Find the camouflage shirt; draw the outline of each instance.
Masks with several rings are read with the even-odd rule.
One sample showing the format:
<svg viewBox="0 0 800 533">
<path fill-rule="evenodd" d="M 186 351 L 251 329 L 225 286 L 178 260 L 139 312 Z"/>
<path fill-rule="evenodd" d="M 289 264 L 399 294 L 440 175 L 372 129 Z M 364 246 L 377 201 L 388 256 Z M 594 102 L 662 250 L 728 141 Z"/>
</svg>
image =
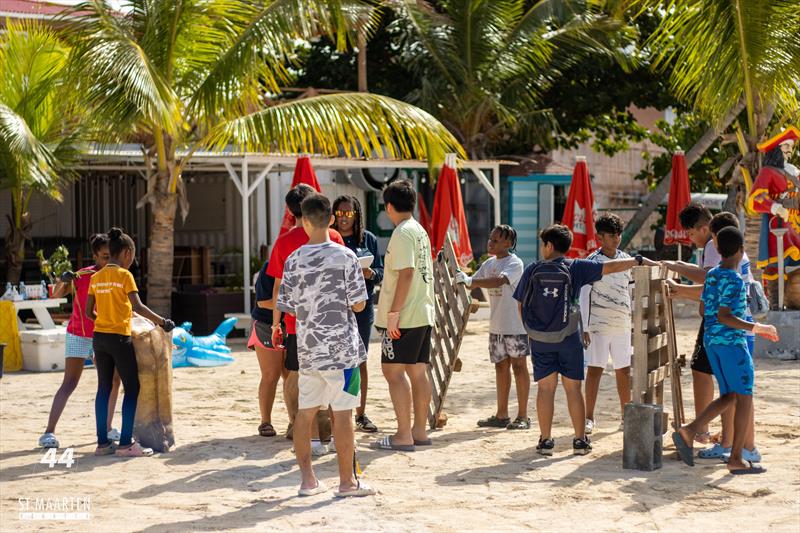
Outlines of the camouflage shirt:
<svg viewBox="0 0 800 533">
<path fill-rule="evenodd" d="M 355 315 L 351 309 L 352 305 L 367 300 L 367 289 L 357 257 L 351 250 L 331 241 L 322 244 L 304 245 L 291 254 L 286 262 L 277 302 L 278 310 L 296 315 L 297 321 L 297 350 L 300 371 L 352 369 L 366 360 L 366 350 L 359 335 Z"/>
</svg>

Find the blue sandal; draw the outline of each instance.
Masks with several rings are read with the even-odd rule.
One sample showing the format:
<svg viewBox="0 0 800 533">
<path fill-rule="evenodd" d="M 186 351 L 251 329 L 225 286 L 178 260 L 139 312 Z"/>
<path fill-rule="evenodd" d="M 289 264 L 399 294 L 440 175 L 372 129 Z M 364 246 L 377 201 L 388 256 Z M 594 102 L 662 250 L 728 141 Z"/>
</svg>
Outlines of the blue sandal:
<svg viewBox="0 0 800 533">
<path fill-rule="evenodd" d="M 705 459 L 719 459 L 723 458 L 725 454 L 731 454 L 731 448 L 724 448 L 720 443 L 716 443 L 711 447 L 700 450 L 697 454 L 698 458 Z"/>
</svg>

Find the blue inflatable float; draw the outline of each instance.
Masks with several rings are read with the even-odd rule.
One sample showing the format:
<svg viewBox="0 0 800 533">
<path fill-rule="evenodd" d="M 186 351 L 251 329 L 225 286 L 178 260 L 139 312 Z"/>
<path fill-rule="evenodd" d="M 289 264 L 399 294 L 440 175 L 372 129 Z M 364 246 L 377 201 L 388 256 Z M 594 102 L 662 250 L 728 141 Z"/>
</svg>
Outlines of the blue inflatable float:
<svg viewBox="0 0 800 533">
<path fill-rule="evenodd" d="M 185 322 L 173 330 L 173 347 L 172 364 L 173 368 L 186 367 L 212 367 L 226 365 L 232 363 L 235 359 L 230 355 L 231 351 L 226 344 L 226 337 L 232 330 L 237 322 L 237 318 L 231 317 L 222 322 L 211 335 L 198 337 L 191 334 L 192 323 Z"/>
</svg>

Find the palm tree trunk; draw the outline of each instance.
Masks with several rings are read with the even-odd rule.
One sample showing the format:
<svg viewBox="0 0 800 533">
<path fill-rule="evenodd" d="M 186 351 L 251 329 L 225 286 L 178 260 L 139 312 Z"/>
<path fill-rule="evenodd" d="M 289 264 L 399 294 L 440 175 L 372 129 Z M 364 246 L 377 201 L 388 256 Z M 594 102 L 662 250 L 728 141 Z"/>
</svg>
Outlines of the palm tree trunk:
<svg viewBox="0 0 800 533">
<path fill-rule="evenodd" d="M 23 191 L 18 189 L 11 190 L 12 200 L 12 210 L 11 214 L 7 216 L 9 225 L 5 235 L 6 249 L 7 273 L 7 281 L 15 284 L 20 281 L 25 257 L 25 246 L 26 242 L 29 237 L 32 224 L 29 213 L 26 211 Z"/>
<path fill-rule="evenodd" d="M 642 206 L 627 224 L 623 233 L 620 246 L 621 249 L 627 247 L 632 239 L 639 231 L 647 219 L 663 200 L 669 189 L 671 178 L 671 172 L 663 176 L 658 184 L 651 192 Z M 709 128 L 690 150 L 685 155 L 687 168 L 692 166 L 713 144 L 721 133 L 729 126 L 745 106 L 745 102 L 742 98 L 735 107 L 730 110 L 718 127 Z"/>
<path fill-rule="evenodd" d="M 153 220 L 149 237 L 147 285 L 147 303 L 150 308 L 163 316 L 170 316 L 171 304 L 173 263 L 174 255 L 174 226 L 177 204 L 177 195 L 166 192 L 167 184 L 158 183 L 154 200 L 151 205 Z M 168 176 L 159 175 L 156 179 L 160 182 L 169 180 Z"/>
</svg>

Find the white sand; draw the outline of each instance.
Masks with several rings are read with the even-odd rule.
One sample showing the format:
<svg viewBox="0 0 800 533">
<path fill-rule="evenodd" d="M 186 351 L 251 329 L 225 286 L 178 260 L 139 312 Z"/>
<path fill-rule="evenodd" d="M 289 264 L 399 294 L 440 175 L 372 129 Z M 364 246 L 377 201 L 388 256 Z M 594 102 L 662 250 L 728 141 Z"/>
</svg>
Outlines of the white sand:
<svg viewBox="0 0 800 533">
<path fill-rule="evenodd" d="M 381 492 L 377 497 L 335 502 L 330 493 L 306 499 L 295 497 L 300 478 L 287 440 L 257 437 L 258 410 L 255 398 L 259 374 L 254 354 L 236 352 L 236 364 L 218 369 L 180 369 L 175 372 L 175 430 L 177 449 L 157 457 L 125 460 L 93 456 L 93 401 L 96 377 L 88 370 L 63 415 L 57 433 L 63 447 L 74 446 L 76 463 L 70 470 L 61 465 L 51 469 L 38 462 L 43 453 L 34 447 L 45 425 L 51 399 L 62 378 L 62 374 L 7 374 L 0 382 L 0 530 L 117 531 L 295 530 L 374 531 L 483 531 L 487 530 L 598 531 L 800 531 L 800 368 L 797 363 L 756 361 L 757 443 L 769 472 L 759 476 L 732 477 L 720 462 L 701 461 L 692 469 L 677 461 L 670 440 L 665 440 L 664 468 L 654 472 L 623 471 L 618 406 L 611 370 L 607 371 L 601 387 L 593 454 L 583 457 L 571 456 L 571 437 L 563 393 L 558 392 L 555 424 L 556 454 L 552 459 L 539 458 L 534 452 L 538 431 L 516 432 L 475 428 L 475 421 L 494 412 L 494 373 L 485 352 L 487 323 L 473 323 L 462 347 L 463 372 L 455 375 L 447 402 L 448 426 L 434 435 L 434 447 L 407 454 L 371 451 L 366 444 L 375 437 L 357 433 L 365 479 Z M 91 498 L 91 520 L 78 522 L 19 521 L 20 498 L 58 498 Z M 383 430 L 393 428 L 393 413 L 373 343 L 368 414 Z M 333 487 L 337 481 L 335 456 L 315 460 L 318 475 Z M 681 321 L 680 350 L 689 353 L 696 321 Z M 274 407 L 276 428 L 287 426 L 281 401 Z M 688 414 L 693 414 L 690 382 L 685 372 L 684 389 Z"/>
</svg>

